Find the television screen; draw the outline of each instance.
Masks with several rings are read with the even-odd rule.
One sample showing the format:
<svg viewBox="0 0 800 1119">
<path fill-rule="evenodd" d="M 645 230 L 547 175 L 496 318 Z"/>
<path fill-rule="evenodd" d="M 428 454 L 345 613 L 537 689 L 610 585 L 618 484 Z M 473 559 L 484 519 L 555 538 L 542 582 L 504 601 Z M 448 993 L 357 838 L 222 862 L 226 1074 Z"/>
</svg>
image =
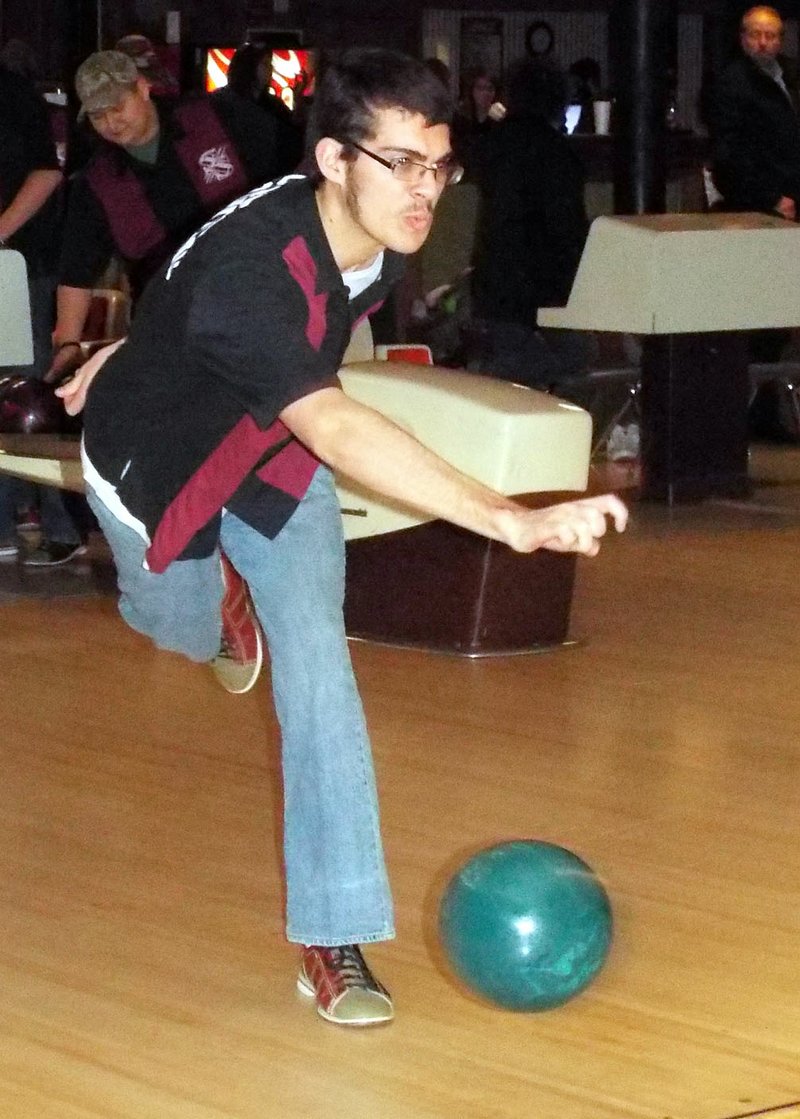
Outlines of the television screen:
<svg viewBox="0 0 800 1119">
<path fill-rule="evenodd" d="M 313 94 L 315 62 L 315 52 L 307 49 L 288 49 L 275 49 L 270 52 L 270 74 L 264 74 L 264 81 L 268 83 L 269 92 L 283 101 L 289 109 L 294 109 L 296 96 L 303 95 L 308 96 Z M 207 92 L 213 92 L 226 86 L 229 66 L 236 51 L 235 47 L 211 47 L 204 51 L 204 87 Z"/>
<path fill-rule="evenodd" d="M 271 66 L 270 92 L 282 100 L 289 109 L 295 109 L 295 98 L 300 95 L 307 96 L 313 95 L 315 63 L 315 53 L 307 49 L 277 49 L 272 51 Z"/>
<path fill-rule="evenodd" d="M 204 87 L 207 92 L 213 92 L 224 87 L 227 83 L 227 74 L 230 63 L 236 50 L 236 47 L 214 47 L 206 49 L 204 64 Z"/>
</svg>

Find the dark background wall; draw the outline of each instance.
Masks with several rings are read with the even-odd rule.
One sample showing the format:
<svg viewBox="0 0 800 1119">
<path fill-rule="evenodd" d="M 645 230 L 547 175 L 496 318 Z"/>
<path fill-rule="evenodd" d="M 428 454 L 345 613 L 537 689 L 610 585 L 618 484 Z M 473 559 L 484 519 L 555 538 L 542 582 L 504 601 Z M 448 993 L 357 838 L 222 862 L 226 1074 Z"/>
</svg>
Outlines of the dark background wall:
<svg viewBox="0 0 800 1119">
<path fill-rule="evenodd" d="M 180 12 L 182 48 L 187 72 L 191 69 L 193 48 L 207 44 L 234 45 L 244 40 L 248 28 L 302 30 L 306 45 L 331 49 L 352 44 L 391 46 L 417 54 L 421 49 L 421 17 L 426 8 L 461 10 L 472 15 L 508 11 L 551 12 L 613 10 L 614 0 L 505 0 L 469 4 L 455 0 L 368 0 L 263 0 L 259 2 L 244 0 L 0 0 L 0 40 L 22 38 L 35 50 L 46 78 L 68 83 L 78 63 L 99 46 L 108 47 L 123 34 L 139 31 L 158 41 L 164 39 L 167 11 Z M 750 0 L 681 0 L 680 11 L 703 13 L 716 43 L 715 55 L 734 42 L 737 23 Z M 783 0 L 776 5 L 786 17 L 797 16 L 800 0 Z"/>
</svg>

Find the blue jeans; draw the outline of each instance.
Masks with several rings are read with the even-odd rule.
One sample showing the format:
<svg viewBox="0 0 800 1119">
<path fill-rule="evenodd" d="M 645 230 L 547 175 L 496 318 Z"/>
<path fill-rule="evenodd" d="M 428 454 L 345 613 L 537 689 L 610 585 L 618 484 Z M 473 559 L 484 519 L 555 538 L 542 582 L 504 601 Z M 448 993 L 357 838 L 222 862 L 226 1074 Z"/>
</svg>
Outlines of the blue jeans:
<svg viewBox="0 0 800 1119">
<path fill-rule="evenodd" d="M 274 705 L 281 729 L 284 794 L 284 854 L 287 894 L 287 938 L 296 943 L 331 945 L 387 940 L 394 936 L 392 904 L 383 856 L 371 750 L 343 627 L 344 551 L 340 511 L 330 470 L 320 467 L 296 512 L 274 540 L 269 540 L 229 512 L 222 517 L 221 547 L 246 581 L 269 646 Z M 220 647 L 222 583 L 218 556 L 174 562 L 161 576 L 143 569 L 144 541 L 90 493 L 88 498 L 116 559 L 120 592 L 120 612 L 130 626 L 152 638 L 160 647 L 182 653 L 196 661 L 210 661 Z"/>
</svg>

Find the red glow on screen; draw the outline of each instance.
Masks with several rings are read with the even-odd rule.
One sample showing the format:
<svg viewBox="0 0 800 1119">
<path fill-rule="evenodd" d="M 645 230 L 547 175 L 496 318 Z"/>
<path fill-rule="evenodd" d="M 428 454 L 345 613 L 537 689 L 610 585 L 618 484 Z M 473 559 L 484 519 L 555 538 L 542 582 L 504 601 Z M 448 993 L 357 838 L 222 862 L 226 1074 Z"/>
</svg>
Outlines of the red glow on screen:
<svg viewBox="0 0 800 1119">
<path fill-rule="evenodd" d="M 272 50 L 270 92 L 281 100 L 290 109 L 294 109 L 296 97 L 300 95 L 311 95 L 313 91 L 314 56 L 312 51 L 300 49 Z"/>
<path fill-rule="evenodd" d="M 207 92 L 213 92 L 226 86 L 229 66 L 235 52 L 235 48 L 211 48 L 206 51 L 205 68 L 205 88 Z"/>
</svg>

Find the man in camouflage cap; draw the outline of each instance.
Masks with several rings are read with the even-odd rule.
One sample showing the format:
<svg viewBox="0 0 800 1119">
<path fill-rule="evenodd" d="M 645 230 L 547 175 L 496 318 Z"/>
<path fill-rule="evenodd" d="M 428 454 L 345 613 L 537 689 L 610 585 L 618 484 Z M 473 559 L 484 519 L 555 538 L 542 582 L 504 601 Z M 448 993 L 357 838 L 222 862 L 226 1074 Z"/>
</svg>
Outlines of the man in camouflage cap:
<svg viewBox="0 0 800 1119">
<path fill-rule="evenodd" d="M 142 75 L 130 55 L 121 51 L 109 50 L 95 53 L 85 60 L 76 73 L 75 80 L 75 88 L 81 103 L 81 114 L 96 114 L 116 106 L 126 93 L 133 91 Z"/>
<path fill-rule="evenodd" d="M 248 190 L 294 169 L 302 155 L 302 139 L 295 130 L 239 99 L 195 95 L 163 101 L 153 94 L 148 76 L 127 52 L 98 51 L 85 60 L 76 72 L 75 87 L 82 106 L 81 112 L 101 139 L 100 148 L 71 184 L 59 278 L 57 322 L 54 334 L 54 353 L 48 379 L 55 380 L 76 363 L 92 296 L 112 258 L 122 261 L 135 297 L 176 247 L 216 211 Z"/>
</svg>

